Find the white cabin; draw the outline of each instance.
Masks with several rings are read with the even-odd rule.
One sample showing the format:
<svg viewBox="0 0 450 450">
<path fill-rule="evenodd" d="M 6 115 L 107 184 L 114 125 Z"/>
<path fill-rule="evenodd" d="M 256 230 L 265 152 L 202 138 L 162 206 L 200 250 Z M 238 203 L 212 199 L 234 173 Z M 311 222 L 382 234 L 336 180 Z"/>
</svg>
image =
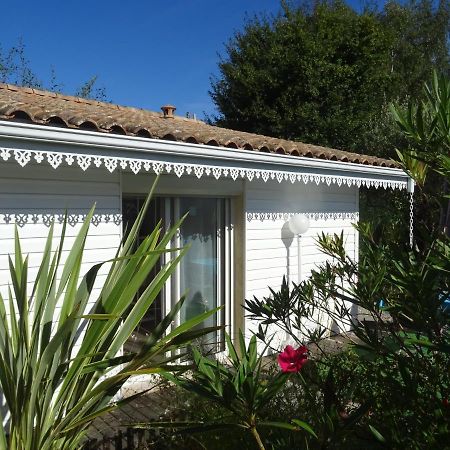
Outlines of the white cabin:
<svg viewBox="0 0 450 450">
<path fill-rule="evenodd" d="M 261 297 L 269 294 L 268 287 L 278 288 L 284 276 L 295 282 L 304 277 L 325 258 L 314 242 L 319 233 L 344 233 L 348 252 L 358 259 L 358 235 L 353 225 L 359 218 L 359 188 L 363 186 L 379 189 L 406 189 L 412 185 L 408 176 L 391 161 L 210 126 L 200 121 L 173 116 L 173 108 L 165 107 L 162 114 L 7 85 L 0 85 L 0 290 L 5 291 L 9 278 L 7 255 L 13 253 L 14 225 L 18 226 L 24 251 L 30 254 L 31 275 L 36 272 L 50 223 L 54 221 L 60 227 L 68 210 L 67 245 L 78 230 L 85 215 L 93 204 L 97 205 L 87 244 L 84 265 L 87 270 L 93 264 L 113 258 L 122 238 L 126 223 L 132 219 L 157 175 L 161 174 L 156 196 L 149 210 L 145 225 L 150 229 L 160 218 L 167 226 L 185 213 L 190 213 L 173 246 L 191 244 L 190 250 L 150 311 L 143 327 L 151 327 L 185 290 L 189 289 L 187 301 L 179 319 L 219 305 L 224 307 L 211 322 L 224 325 L 233 334 L 241 327 L 249 337 L 254 325 L 245 319 L 242 306 L 246 298 Z M 301 258 L 298 258 L 297 238 L 287 227 L 288 218 L 301 213 L 310 219 L 310 227 L 301 240 Z"/>
</svg>

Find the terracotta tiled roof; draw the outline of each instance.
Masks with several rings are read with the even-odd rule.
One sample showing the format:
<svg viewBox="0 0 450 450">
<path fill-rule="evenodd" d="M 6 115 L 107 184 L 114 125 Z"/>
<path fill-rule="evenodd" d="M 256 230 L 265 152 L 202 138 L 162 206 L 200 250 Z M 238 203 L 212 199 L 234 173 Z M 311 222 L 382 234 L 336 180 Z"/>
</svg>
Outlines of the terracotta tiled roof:
<svg viewBox="0 0 450 450">
<path fill-rule="evenodd" d="M 377 166 L 397 167 L 395 162 L 379 158 L 313 145 L 211 126 L 201 121 L 180 117 L 164 117 L 164 114 L 141 109 L 90 100 L 34 89 L 0 83 L 0 119 L 15 121 L 27 121 L 38 124 L 82 129 L 110 133 L 210 145 L 272 153 L 340 161 Z"/>
</svg>

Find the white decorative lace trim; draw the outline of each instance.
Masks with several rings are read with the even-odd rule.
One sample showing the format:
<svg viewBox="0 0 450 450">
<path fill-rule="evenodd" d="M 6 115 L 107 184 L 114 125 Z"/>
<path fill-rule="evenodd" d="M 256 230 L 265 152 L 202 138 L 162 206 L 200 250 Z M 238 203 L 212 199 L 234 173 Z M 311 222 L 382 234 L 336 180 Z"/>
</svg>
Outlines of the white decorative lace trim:
<svg viewBox="0 0 450 450">
<path fill-rule="evenodd" d="M 53 223 L 63 223 L 64 219 L 64 214 L 7 213 L 9 214 L 0 214 L 0 223 L 9 224 L 15 224 L 22 227 L 28 224 L 36 224 L 41 223 L 48 227 Z M 311 212 L 309 213 L 301 213 L 313 220 L 350 220 L 355 222 L 359 221 L 359 212 Z M 248 222 L 255 220 L 263 221 L 272 220 L 270 221 L 282 220 L 286 221 L 296 213 L 274 212 L 247 212 L 246 217 Z M 122 222 L 122 215 L 119 213 L 115 214 L 95 214 L 91 221 L 92 225 L 97 226 L 102 223 L 113 223 L 119 226 Z M 86 214 L 67 214 L 67 224 L 70 226 L 75 226 L 78 224 L 83 223 L 86 218 Z"/>
<path fill-rule="evenodd" d="M 222 167 L 203 164 L 178 163 L 172 163 L 133 158 L 122 158 L 106 156 L 99 156 L 31 150 L 21 150 L 2 148 L 0 152 L 0 158 L 7 161 L 13 158 L 20 166 L 24 167 L 33 160 L 40 165 L 46 160 L 55 170 L 64 162 L 70 166 L 77 165 L 84 171 L 93 166 L 98 168 L 104 166 L 109 172 L 113 172 L 119 167 L 124 170 L 128 168 L 135 174 L 143 171 L 157 174 L 164 173 L 173 173 L 178 177 L 185 175 L 193 175 L 200 179 L 204 176 L 218 178 L 246 179 L 250 181 L 261 179 L 265 182 L 269 180 L 276 180 L 280 183 L 285 182 L 293 183 L 298 182 L 343 186 L 372 187 L 378 188 L 407 189 L 407 180 L 387 180 L 361 176 L 322 175 L 307 173 L 284 171 Z"/>
<path fill-rule="evenodd" d="M 306 212 L 301 214 L 303 214 L 311 220 L 351 220 L 355 222 L 359 221 L 359 212 Z M 293 216 L 298 213 L 274 212 L 247 212 L 246 217 L 248 222 L 255 220 L 263 221 L 270 220 L 274 221 L 278 220 L 282 220 L 287 221 Z"/>
<path fill-rule="evenodd" d="M 53 223 L 63 224 L 65 218 L 65 214 L 56 214 L 14 213 L 0 214 L 0 223 L 9 224 L 15 224 L 20 227 L 23 227 L 28 224 L 42 224 L 48 227 Z M 92 225 L 97 226 L 102 223 L 113 223 L 119 226 L 122 222 L 122 214 L 117 213 L 115 214 L 94 214 L 91 220 Z M 87 214 L 67 214 L 67 224 L 70 226 L 75 226 L 84 222 L 86 218 Z"/>
</svg>

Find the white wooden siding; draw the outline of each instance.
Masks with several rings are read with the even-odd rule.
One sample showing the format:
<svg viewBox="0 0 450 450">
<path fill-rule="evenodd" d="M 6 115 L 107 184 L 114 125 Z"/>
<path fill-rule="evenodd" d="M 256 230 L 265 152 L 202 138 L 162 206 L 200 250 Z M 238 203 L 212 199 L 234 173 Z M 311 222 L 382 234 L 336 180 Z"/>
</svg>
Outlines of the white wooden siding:
<svg viewBox="0 0 450 450">
<path fill-rule="evenodd" d="M 121 238 L 121 198 L 120 173 L 109 174 L 106 170 L 90 168 L 84 172 L 77 167 L 59 167 L 56 171 L 47 165 L 28 165 L 23 168 L 14 163 L 1 162 L 0 167 L 0 289 L 3 295 L 9 282 L 8 255 L 14 255 L 14 222 L 19 222 L 18 228 L 23 252 L 29 256 L 30 287 L 36 276 L 49 229 L 49 220 L 55 219 L 55 247 L 58 242 L 62 228 L 61 220 L 66 210 L 69 218 L 67 226 L 62 262 L 69 252 L 82 223 L 83 217 L 96 202 L 95 218 L 99 221 L 91 225 L 87 240 L 82 269 L 83 275 L 92 265 L 113 258 Z M 92 295 L 92 302 L 105 279 L 107 266 L 100 273 Z M 43 215 L 47 216 L 44 221 Z"/>
<path fill-rule="evenodd" d="M 241 194 L 243 190 L 243 180 L 221 179 L 218 180 L 205 177 L 199 179 L 193 175 L 190 177 L 185 176 L 180 178 L 175 175 L 163 175 L 160 178 L 155 192 L 160 195 L 189 196 L 234 197 Z M 140 173 L 136 175 L 130 172 L 125 172 L 122 176 L 122 180 L 123 192 L 127 194 L 147 194 L 156 178 L 155 175 L 147 173 Z"/>
<path fill-rule="evenodd" d="M 357 232 L 352 226 L 359 208 L 359 193 L 357 188 L 344 186 L 339 187 L 313 184 L 297 184 L 293 185 L 281 184 L 275 181 L 252 181 L 245 184 L 245 210 L 246 214 L 245 233 L 245 298 L 250 299 L 254 296 L 261 298 L 270 294 L 269 288 L 278 289 L 284 276 L 297 283 L 298 279 L 298 267 L 297 238 L 292 235 L 287 226 L 287 214 L 306 213 L 336 213 L 338 218 L 311 219 L 310 229 L 302 238 L 302 274 L 305 279 L 313 269 L 325 261 L 326 257 L 319 249 L 316 242 L 318 235 L 322 233 L 331 234 L 344 232 L 346 247 L 349 254 L 357 260 Z M 251 336 L 251 330 L 255 330 L 256 324 L 247 319 L 245 323 L 246 336 Z"/>
<path fill-rule="evenodd" d="M 319 250 L 315 241 L 319 233 L 344 233 L 348 252 L 357 257 L 357 233 L 351 225 L 352 219 L 341 216 L 358 212 L 358 188 L 279 183 L 275 181 L 264 182 L 256 180 L 252 182 L 187 178 L 179 179 L 174 176 L 162 176 L 157 192 L 166 195 L 197 195 L 237 197 L 243 193 L 243 228 L 237 222 L 236 229 L 245 239 L 235 257 L 242 258 L 244 278 L 244 298 L 260 297 L 269 294 L 268 286 L 278 289 L 284 276 L 288 275 L 291 281 L 297 281 L 297 239 L 286 232 L 286 214 L 299 213 L 338 213 L 338 218 L 311 220 L 311 228 L 302 239 L 302 269 L 305 276 L 326 258 Z M 0 290 L 4 293 L 9 281 L 7 256 L 13 252 L 14 221 L 23 221 L 18 228 L 22 241 L 23 251 L 30 254 L 30 283 L 37 272 L 48 229 L 48 217 L 56 219 L 55 237 L 60 235 L 61 227 L 60 220 L 66 209 L 73 222 L 67 226 L 64 256 L 66 256 L 81 225 L 81 217 L 88 212 L 93 202 L 97 203 L 96 213 L 100 218 L 99 223 L 91 225 L 89 236 L 87 240 L 83 271 L 94 264 L 111 258 L 120 242 L 122 224 L 116 219 L 121 213 L 121 192 L 146 194 L 155 177 L 147 174 L 115 173 L 111 174 L 104 170 L 91 168 L 84 172 L 78 168 L 65 166 L 55 170 L 50 167 L 36 164 L 22 168 L 13 163 L 1 162 L 0 167 Z M 246 333 L 255 327 L 248 321 L 245 325 Z M 104 273 L 99 276 L 97 288 L 104 279 Z M 239 296 L 235 301 L 240 305 L 243 299 Z M 270 216 L 261 219 L 261 213 Z"/>
</svg>

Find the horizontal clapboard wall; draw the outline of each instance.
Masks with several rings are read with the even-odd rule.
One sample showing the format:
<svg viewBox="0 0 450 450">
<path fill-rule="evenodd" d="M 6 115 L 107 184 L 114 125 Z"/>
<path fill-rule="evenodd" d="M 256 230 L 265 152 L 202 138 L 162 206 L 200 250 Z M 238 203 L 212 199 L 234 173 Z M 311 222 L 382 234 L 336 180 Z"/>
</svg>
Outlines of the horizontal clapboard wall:
<svg viewBox="0 0 450 450">
<path fill-rule="evenodd" d="M 281 186 L 276 183 L 254 183 L 246 183 L 245 192 L 246 229 L 245 248 L 245 297 L 250 300 L 254 296 L 261 298 L 270 294 L 269 288 L 279 289 L 284 275 L 297 284 L 298 278 L 298 266 L 297 239 L 290 231 L 287 225 L 290 215 L 301 213 L 310 216 L 310 228 L 302 238 L 302 273 L 304 279 L 312 270 L 325 261 L 327 257 L 321 252 L 317 244 L 317 238 L 322 233 L 329 234 L 344 233 L 346 249 L 349 255 L 357 260 L 358 246 L 358 235 L 352 224 L 358 220 L 359 190 L 355 187 L 330 187 L 323 185 L 307 185 Z M 255 324 L 246 320 L 246 331 L 254 330 Z"/>
<path fill-rule="evenodd" d="M 121 239 L 121 197 L 120 174 L 116 173 L 111 174 L 103 170 L 91 168 L 84 172 L 76 168 L 62 167 L 57 170 L 41 165 L 29 165 L 23 168 L 11 163 L 3 163 L 0 167 L 0 290 L 4 295 L 9 280 L 8 255 L 13 255 L 14 247 L 14 228 L 17 224 L 24 254 L 29 254 L 30 286 L 37 273 L 51 222 L 55 223 L 54 246 L 59 242 L 65 214 L 67 212 L 67 227 L 62 261 L 66 258 L 85 217 L 92 206 L 96 202 L 96 209 L 87 240 L 82 269 L 82 275 L 94 264 L 108 260 L 114 256 Z M 94 295 L 105 279 L 107 267 L 100 272 L 95 288 Z"/>
</svg>

